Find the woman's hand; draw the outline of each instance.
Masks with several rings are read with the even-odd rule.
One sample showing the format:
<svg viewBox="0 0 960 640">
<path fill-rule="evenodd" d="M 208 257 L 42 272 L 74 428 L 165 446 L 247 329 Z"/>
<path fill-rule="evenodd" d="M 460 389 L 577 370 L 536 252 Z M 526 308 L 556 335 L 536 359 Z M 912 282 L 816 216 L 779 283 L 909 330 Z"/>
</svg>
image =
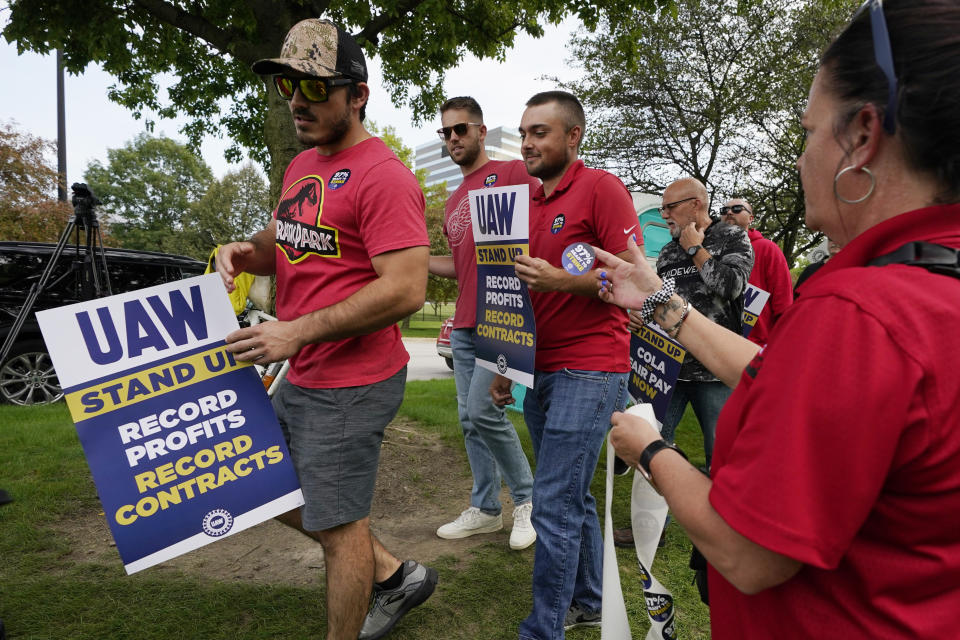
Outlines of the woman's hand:
<svg viewBox="0 0 960 640">
<path fill-rule="evenodd" d="M 647 262 L 643 251 L 631 237 L 628 241 L 628 247 L 633 263 L 627 262 L 600 248 L 594 247 L 597 259 L 605 266 L 595 271 L 599 289 L 599 297 L 606 302 L 628 309 L 640 309 L 645 299 L 657 291 L 662 287 L 662 281 Z"/>
<path fill-rule="evenodd" d="M 657 429 L 646 420 L 638 416 L 622 412 L 614 412 L 610 420 L 613 427 L 610 432 L 610 441 L 616 452 L 617 456 L 623 460 L 632 467 L 637 468 L 641 454 L 652 441 L 662 438 Z"/>
</svg>

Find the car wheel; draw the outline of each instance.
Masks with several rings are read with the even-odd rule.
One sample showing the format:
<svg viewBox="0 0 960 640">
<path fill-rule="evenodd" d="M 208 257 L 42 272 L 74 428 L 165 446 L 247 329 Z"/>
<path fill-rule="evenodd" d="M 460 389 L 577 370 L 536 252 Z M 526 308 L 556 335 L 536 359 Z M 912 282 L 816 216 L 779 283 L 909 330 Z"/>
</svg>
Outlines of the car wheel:
<svg viewBox="0 0 960 640">
<path fill-rule="evenodd" d="M 445 358 L 446 363 L 449 369 L 452 370 L 454 369 L 454 363 L 452 358 Z"/>
<path fill-rule="evenodd" d="M 0 398 L 3 402 L 20 405 L 48 404 L 59 400 L 64 396 L 50 358 L 44 343 L 39 340 L 30 340 L 14 345 L 5 361 L 0 366 Z"/>
</svg>

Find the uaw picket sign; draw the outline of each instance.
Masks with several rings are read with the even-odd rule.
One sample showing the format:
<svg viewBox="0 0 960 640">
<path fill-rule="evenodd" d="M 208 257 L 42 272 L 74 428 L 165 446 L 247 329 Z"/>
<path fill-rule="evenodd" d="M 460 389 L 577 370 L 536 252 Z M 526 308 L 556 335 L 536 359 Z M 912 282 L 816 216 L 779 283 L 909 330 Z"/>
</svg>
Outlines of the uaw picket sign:
<svg viewBox="0 0 960 640">
<path fill-rule="evenodd" d="M 235 360 L 225 349 L 225 336 L 239 327 L 219 275 L 211 274 L 106 298 L 38 312 L 37 317 L 89 465 L 114 539 L 127 573 L 133 573 L 252 526 L 303 504 L 302 494 L 277 419 L 253 367 Z"/>
<path fill-rule="evenodd" d="M 748 284 L 744 293 L 744 309 L 742 315 L 741 331 L 743 336 L 747 337 L 755 325 L 763 309 L 770 297 L 770 293 L 751 284 Z"/>
<path fill-rule="evenodd" d="M 630 349 L 631 363 L 631 372 L 628 379 L 628 392 L 634 402 L 650 404 L 658 421 L 662 422 L 670 398 L 673 392 L 686 351 L 680 344 L 666 336 L 655 324 L 650 323 L 631 333 Z"/>
<path fill-rule="evenodd" d="M 477 258 L 477 313 L 475 335 L 476 365 L 505 376 L 528 387 L 533 387 L 536 335 L 533 311 L 527 286 L 516 275 L 514 268 L 516 256 L 522 253 L 529 254 L 529 189 L 526 185 L 471 190 L 468 194 Z"/>
</svg>

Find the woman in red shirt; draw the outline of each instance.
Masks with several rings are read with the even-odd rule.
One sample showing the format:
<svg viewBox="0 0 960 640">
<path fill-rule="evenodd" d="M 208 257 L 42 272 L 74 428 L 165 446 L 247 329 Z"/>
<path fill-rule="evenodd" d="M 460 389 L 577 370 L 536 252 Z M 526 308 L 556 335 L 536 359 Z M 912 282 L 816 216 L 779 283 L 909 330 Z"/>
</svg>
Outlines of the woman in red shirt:
<svg viewBox="0 0 960 640">
<path fill-rule="evenodd" d="M 784 313 L 763 349 L 705 319 L 650 270 L 640 254 L 632 265 L 598 250 L 607 269 L 599 274 L 601 298 L 625 307 L 643 310 L 734 390 L 718 422 L 711 478 L 705 477 L 662 441 L 654 428 L 634 415 L 614 414 L 611 438 L 619 456 L 642 471 L 664 495 L 674 516 L 710 563 L 709 581 L 713 638 L 955 638 L 960 628 L 960 428 L 960 375 L 955 374 L 960 347 L 960 283 L 956 250 L 960 244 L 960 3 L 950 0 L 868 0 L 823 55 L 802 121 L 808 137 L 798 164 L 805 193 L 807 226 L 841 243 L 845 247 L 799 289 L 798 301 Z M 932 270 L 920 263 L 945 261 L 953 264 Z"/>
</svg>

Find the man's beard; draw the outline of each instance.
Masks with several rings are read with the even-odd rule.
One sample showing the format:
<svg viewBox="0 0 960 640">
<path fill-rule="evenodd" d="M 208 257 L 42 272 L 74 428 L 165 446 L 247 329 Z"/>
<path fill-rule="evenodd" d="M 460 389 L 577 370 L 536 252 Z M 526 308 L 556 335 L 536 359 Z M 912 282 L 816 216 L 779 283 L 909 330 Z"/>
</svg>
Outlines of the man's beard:
<svg viewBox="0 0 960 640">
<path fill-rule="evenodd" d="M 350 129 L 352 113 L 351 107 L 349 101 L 344 105 L 344 110 L 337 116 L 325 123 L 328 130 L 325 135 L 311 135 L 297 130 L 296 134 L 299 141 L 304 145 L 309 147 L 314 146 L 322 146 L 331 145 L 340 142 L 346 135 Z M 313 115 L 307 111 L 305 115 L 309 117 L 313 117 Z"/>
<path fill-rule="evenodd" d="M 541 162 L 540 166 L 533 172 L 527 172 L 532 176 L 538 178 L 542 181 L 546 181 L 561 176 L 568 163 L 569 159 L 569 152 L 567 149 L 560 160 L 554 163 L 549 163 L 545 161 L 542 155 L 540 156 Z"/>
<path fill-rule="evenodd" d="M 478 140 L 476 145 L 470 146 L 464 144 L 463 156 L 458 160 L 454 159 L 453 161 L 459 166 L 463 166 L 470 167 L 476 161 L 480 154 L 481 148 L 480 142 Z"/>
</svg>

